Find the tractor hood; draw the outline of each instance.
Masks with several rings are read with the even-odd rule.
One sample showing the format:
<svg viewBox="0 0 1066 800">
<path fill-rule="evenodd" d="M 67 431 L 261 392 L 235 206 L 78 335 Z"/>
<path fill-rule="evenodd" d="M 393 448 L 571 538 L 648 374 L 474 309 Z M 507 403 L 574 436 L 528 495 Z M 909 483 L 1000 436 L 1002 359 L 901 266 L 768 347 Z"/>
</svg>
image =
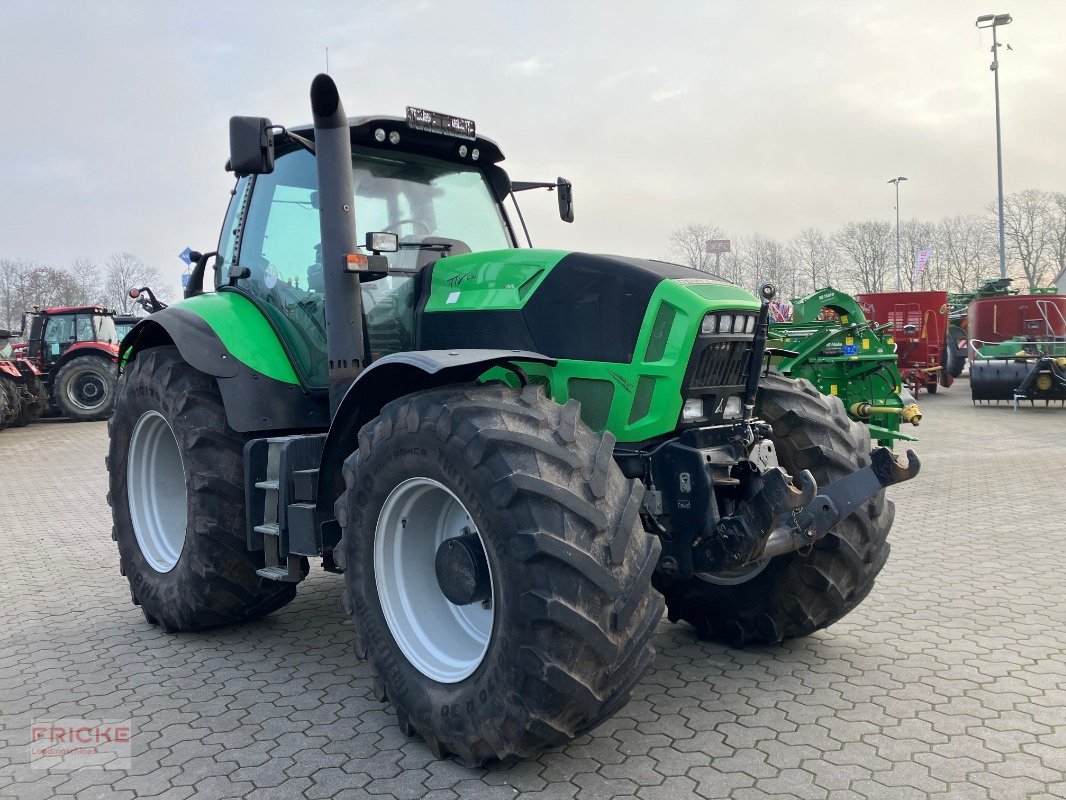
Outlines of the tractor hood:
<svg viewBox="0 0 1066 800">
<path fill-rule="evenodd" d="M 676 316 L 684 317 L 694 336 L 704 313 L 720 310 L 758 311 L 759 302 L 751 293 L 719 277 L 695 269 L 656 260 L 555 250 L 517 249 L 459 255 L 438 260 L 429 273 L 430 289 L 423 308 L 421 348 L 434 348 L 499 346 L 499 342 L 563 359 L 623 363 L 632 363 L 643 328 L 654 320 L 661 302 L 668 300 Z"/>
</svg>

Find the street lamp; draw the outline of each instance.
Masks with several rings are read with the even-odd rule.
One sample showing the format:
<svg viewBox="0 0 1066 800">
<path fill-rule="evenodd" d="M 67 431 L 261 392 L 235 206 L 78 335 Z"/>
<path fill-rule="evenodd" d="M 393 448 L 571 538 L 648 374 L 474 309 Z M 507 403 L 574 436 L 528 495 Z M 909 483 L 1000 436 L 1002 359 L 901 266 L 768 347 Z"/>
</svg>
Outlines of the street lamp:
<svg viewBox="0 0 1066 800">
<path fill-rule="evenodd" d="M 895 184 L 896 194 L 896 287 L 897 292 L 901 290 L 901 272 L 900 249 L 900 224 L 899 201 L 899 184 L 908 179 L 904 176 L 900 176 L 889 180 L 886 183 Z"/>
<path fill-rule="evenodd" d="M 992 28 L 993 41 L 992 49 L 993 59 L 990 68 L 994 75 L 997 161 L 999 221 L 999 246 L 1000 272 L 1001 278 L 1006 278 L 1005 237 L 1004 222 L 1004 201 L 1002 159 L 999 90 L 998 51 L 999 45 L 995 28 L 1012 23 L 1012 17 L 1008 14 L 988 14 L 978 17 L 975 24 L 978 29 Z"/>
</svg>

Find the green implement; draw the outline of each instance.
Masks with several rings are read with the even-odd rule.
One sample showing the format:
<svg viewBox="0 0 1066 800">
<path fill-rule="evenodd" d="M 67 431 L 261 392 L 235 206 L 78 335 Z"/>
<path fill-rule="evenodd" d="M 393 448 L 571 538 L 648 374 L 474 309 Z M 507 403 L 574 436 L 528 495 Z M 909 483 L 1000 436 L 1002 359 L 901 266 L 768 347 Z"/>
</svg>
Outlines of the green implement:
<svg viewBox="0 0 1066 800">
<path fill-rule="evenodd" d="M 896 440 L 915 441 L 917 437 L 901 432 L 903 422 L 918 426 L 922 413 L 911 397 L 904 393 L 893 338 L 884 328 L 867 320 L 860 306 L 854 298 L 831 287 L 825 287 L 803 298 L 794 298 L 792 319 L 788 322 L 773 322 L 770 326 L 770 362 L 786 376 L 810 380 L 823 394 L 840 397 L 851 418 L 866 424 L 873 439 L 888 447 Z"/>
</svg>

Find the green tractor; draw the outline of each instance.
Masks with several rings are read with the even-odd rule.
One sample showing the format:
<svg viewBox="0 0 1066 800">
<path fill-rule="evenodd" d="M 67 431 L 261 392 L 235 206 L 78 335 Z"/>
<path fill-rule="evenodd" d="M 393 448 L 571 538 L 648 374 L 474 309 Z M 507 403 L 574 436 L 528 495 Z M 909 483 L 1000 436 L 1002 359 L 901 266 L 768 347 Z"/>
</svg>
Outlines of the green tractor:
<svg viewBox="0 0 1066 800">
<path fill-rule="evenodd" d="M 829 626 L 863 601 L 886 560 L 893 510 L 883 488 L 917 474 L 917 456 L 898 461 L 811 384 L 762 371 L 771 286 L 759 298 L 696 270 L 644 259 L 522 248 L 506 201 L 517 191 L 542 185 L 556 191 L 563 220 L 574 219 L 570 183 L 512 184 L 499 147 L 467 120 L 409 108 L 406 117 L 346 117 L 333 80 L 320 74 L 310 87 L 314 126 L 287 130 L 263 118 L 232 118 L 229 167 L 238 177 L 216 253 L 197 253 L 184 300 L 143 319 L 125 336 L 116 410 L 110 424 L 110 500 L 122 571 L 148 621 L 171 633 L 256 619 L 291 602 L 312 558 L 345 577 L 341 605 L 353 618 L 352 649 L 373 666 L 377 697 L 392 702 L 400 728 L 468 765 L 528 756 L 589 731 L 623 706 L 653 657 L 651 639 L 666 606 L 671 620 L 687 620 L 704 636 L 742 644 L 771 644 Z M 215 292 L 202 290 L 206 265 L 214 260 Z"/>
</svg>

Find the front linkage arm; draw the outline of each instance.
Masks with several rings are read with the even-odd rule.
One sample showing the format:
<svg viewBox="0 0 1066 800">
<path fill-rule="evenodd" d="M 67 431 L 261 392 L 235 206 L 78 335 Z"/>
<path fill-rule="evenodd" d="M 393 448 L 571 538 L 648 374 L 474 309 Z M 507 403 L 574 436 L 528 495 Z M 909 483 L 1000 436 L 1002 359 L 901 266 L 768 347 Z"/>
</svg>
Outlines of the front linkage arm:
<svg viewBox="0 0 1066 800">
<path fill-rule="evenodd" d="M 795 480 L 778 466 L 761 476 L 762 486 L 750 499 L 740 504 L 735 514 L 719 520 L 710 534 L 694 544 L 695 571 L 711 573 L 740 568 L 745 565 L 805 548 L 817 542 L 837 524 L 886 487 L 914 478 L 920 470 L 920 458 L 911 450 L 907 450 L 907 464 L 901 464 L 889 449 L 881 446 L 872 452 L 870 465 L 819 489 L 811 473 L 805 470 Z"/>
</svg>

